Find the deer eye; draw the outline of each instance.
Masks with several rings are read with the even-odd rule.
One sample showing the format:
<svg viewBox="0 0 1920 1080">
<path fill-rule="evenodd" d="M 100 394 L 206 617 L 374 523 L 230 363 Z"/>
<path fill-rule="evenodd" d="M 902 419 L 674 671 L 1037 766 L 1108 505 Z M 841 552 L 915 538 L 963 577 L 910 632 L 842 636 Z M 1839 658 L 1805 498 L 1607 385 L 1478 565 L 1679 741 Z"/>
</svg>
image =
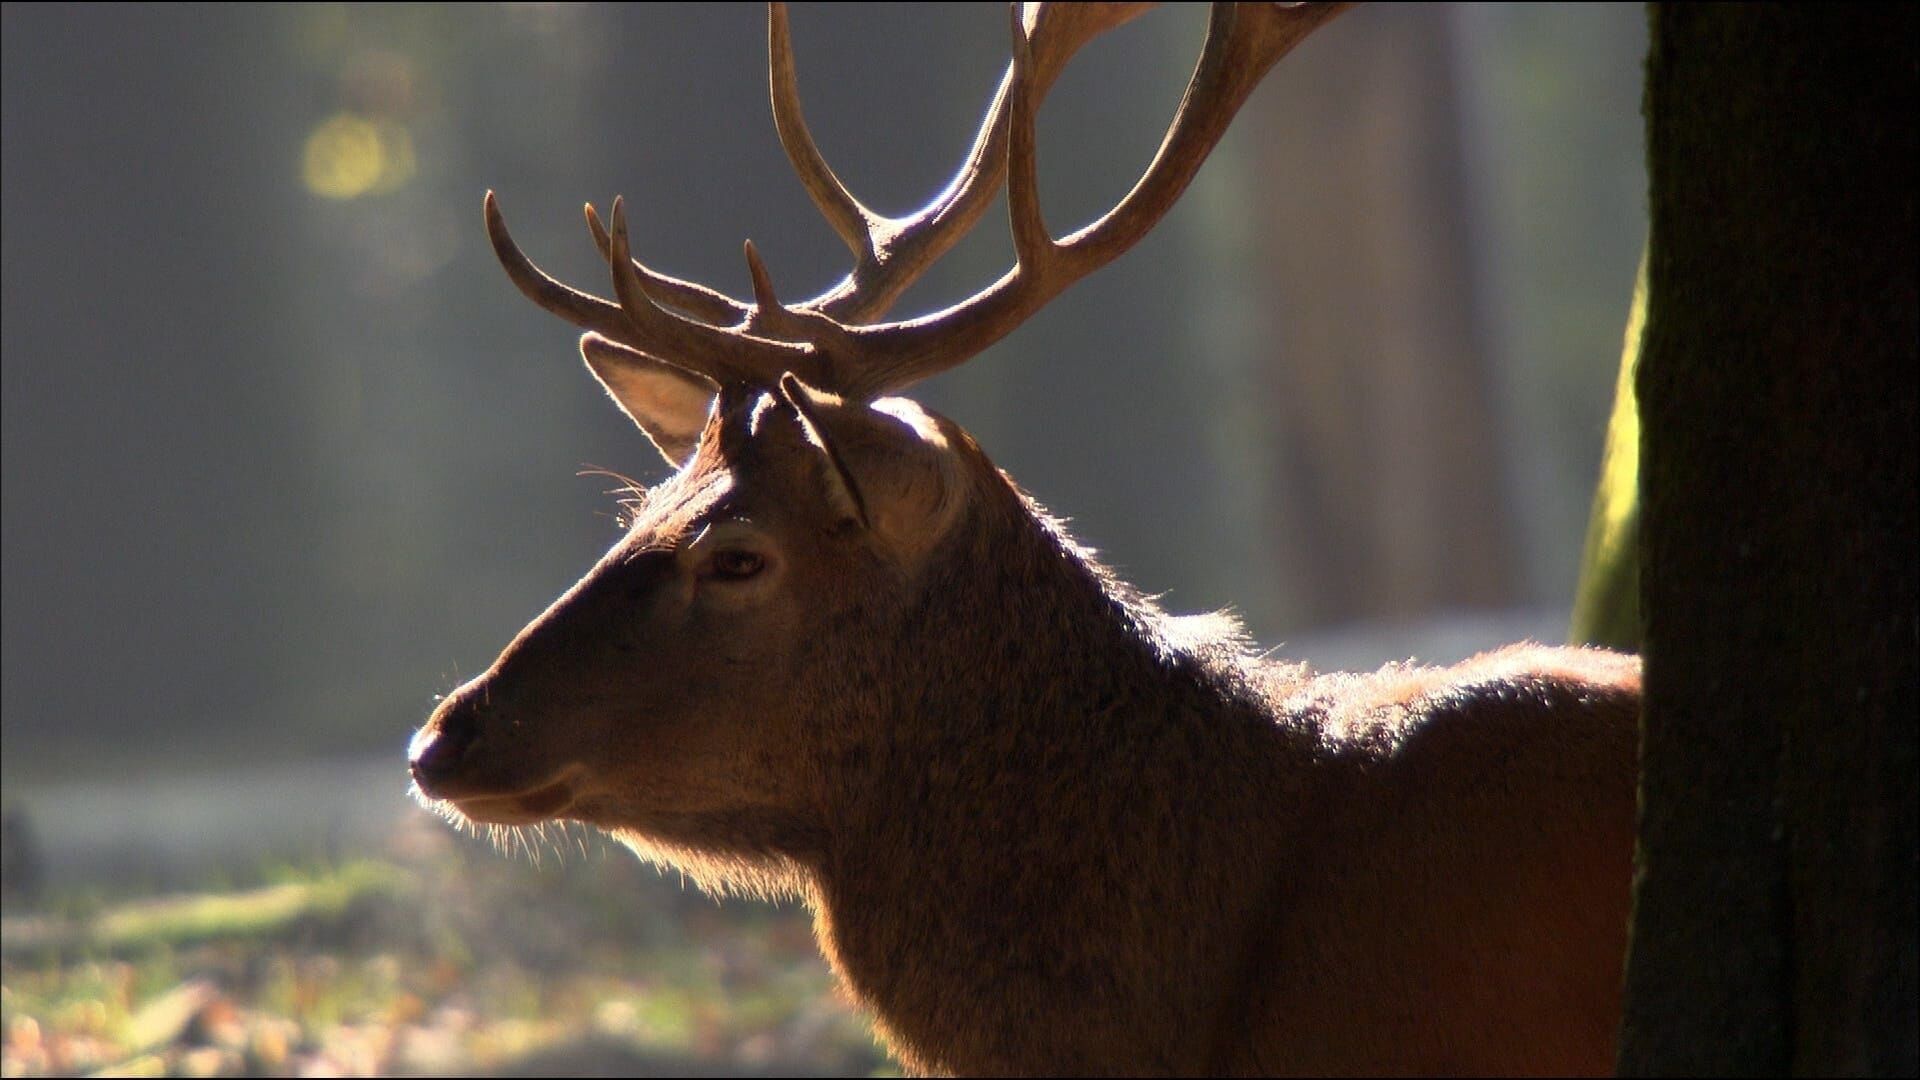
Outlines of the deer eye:
<svg viewBox="0 0 1920 1080">
<path fill-rule="evenodd" d="M 753 577 L 763 569 L 766 560 L 758 554 L 744 549 L 723 549 L 714 554 L 711 564 L 711 572 L 714 577 L 725 580 L 743 580 Z"/>
</svg>

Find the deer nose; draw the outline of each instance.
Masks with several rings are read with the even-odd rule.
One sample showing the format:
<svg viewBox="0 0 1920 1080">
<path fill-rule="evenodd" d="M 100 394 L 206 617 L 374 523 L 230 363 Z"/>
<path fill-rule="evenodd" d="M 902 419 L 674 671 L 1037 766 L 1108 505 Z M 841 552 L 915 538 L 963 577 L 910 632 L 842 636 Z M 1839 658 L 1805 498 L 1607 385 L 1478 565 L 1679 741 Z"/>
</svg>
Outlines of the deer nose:
<svg viewBox="0 0 1920 1080">
<path fill-rule="evenodd" d="M 436 786 L 446 783 L 456 774 L 478 731 L 477 711 L 468 695 L 457 695 L 444 701 L 427 723 L 415 735 L 409 747 L 410 773 L 423 792 L 432 795 Z"/>
</svg>

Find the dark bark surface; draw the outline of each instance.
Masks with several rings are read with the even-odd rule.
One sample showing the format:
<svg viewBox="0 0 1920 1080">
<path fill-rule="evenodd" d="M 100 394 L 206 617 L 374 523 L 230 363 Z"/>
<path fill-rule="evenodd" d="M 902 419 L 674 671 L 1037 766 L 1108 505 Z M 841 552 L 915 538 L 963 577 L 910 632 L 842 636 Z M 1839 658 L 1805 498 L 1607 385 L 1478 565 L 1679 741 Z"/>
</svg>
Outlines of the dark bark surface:
<svg viewBox="0 0 1920 1080">
<path fill-rule="evenodd" d="M 1915 8 L 1909 5 L 1660 6 L 1653 10 L 1647 96 L 1651 214 L 1649 313 L 1638 381 L 1643 420 L 1643 599 L 1646 667 L 1640 871 L 1620 1065 L 1625 1074 L 1915 1073 L 1916 1067 L 1916 586 Z"/>
</svg>

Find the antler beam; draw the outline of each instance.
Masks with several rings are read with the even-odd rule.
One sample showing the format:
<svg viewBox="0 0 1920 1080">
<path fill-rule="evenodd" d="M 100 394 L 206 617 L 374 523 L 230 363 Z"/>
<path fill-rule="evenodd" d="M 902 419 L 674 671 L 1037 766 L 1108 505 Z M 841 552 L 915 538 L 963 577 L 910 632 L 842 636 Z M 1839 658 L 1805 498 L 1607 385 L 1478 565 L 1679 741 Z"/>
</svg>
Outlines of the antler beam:
<svg viewBox="0 0 1920 1080">
<path fill-rule="evenodd" d="M 1185 189 L 1244 101 L 1274 63 L 1349 4 L 1215 4 L 1199 62 L 1166 138 L 1141 179 L 1107 215 L 1062 240 L 1053 240 L 1039 212 L 1034 125 L 1040 103 L 1072 56 L 1092 38 L 1137 16 L 1149 5 L 1135 3 L 1015 4 L 1011 21 L 1014 54 L 965 162 L 942 193 L 916 214 L 894 219 L 871 211 L 847 190 L 821 155 L 804 122 L 784 4 L 769 6 L 769 82 L 776 128 L 790 161 L 812 200 L 854 255 L 855 265 L 842 281 L 818 296 L 794 305 L 781 305 L 756 251 L 746 246 L 756 301 L 749 305 L 703 286 L 655 272 L 632 258 L 622 202 L 615 201 L 610 230 L 587 205 L 588 228 L 609 264 L 616 303 L 572 289 L 540 271 L 511 240 L 491 191 L 485 201 L 487 228 L 499 259 L 521 291 L 546 310 L 652 356 L 726 383 L 772 386 L 785 371 L 856 399 L 871 399 L 957 365 L 995 343 L 1067 287 L 1128 249 L 1156 225 Z M 973 227 L 1004 179 L 1007 185 L 1017 264 L 992 285 L 944 310 L 902 322 L 877 322 L 897 297 Z"/>
</svg>

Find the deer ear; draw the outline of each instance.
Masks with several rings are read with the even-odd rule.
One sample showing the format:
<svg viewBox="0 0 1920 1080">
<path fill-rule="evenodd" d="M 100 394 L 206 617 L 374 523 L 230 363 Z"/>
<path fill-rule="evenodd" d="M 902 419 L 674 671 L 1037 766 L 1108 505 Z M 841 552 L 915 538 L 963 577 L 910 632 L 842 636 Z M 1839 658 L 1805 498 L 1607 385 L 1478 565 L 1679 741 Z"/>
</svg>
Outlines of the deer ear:
<svg viewBox="0 0 1920 1080">
<path fill-rule="evenodd" d="M 830 462 L 830 498 L 843 499 L 857 510 L 857 520 L 897 551 L 914 558 L 928 550 L 948 529 L 964 504 L 967 488 L 958 457 L 939 421 L 906 399 L 884 399 L 871 403 L 851 403 L 814 389 L 789 374 L 781 378 L 781 393 L 796 409 L 811 441 L 822 448 Z"/>
<path fill-rule="evenodd" d="M 821 451 L 826 460 L 825 479 L 827 501 L 841 517 L 855 521 L 864 529 L 871 526 L 858 485 L 828 436 L 824 418 L 828 410 L 841 406 L 841 399 L 808 386 L 790 371 L 782 375 L 778 383 L 781 396 L 795 411 L 808 440 Z"/>
<path fill-rule="evenodd" d="M 702 433 L 719 388 L 704 377 L 632 349 L 590 331 L 580 339 L 580 348 L 587 367 L 620 407 L 670 463 L 679 468 L 690 459 Z"/>
</svg>

